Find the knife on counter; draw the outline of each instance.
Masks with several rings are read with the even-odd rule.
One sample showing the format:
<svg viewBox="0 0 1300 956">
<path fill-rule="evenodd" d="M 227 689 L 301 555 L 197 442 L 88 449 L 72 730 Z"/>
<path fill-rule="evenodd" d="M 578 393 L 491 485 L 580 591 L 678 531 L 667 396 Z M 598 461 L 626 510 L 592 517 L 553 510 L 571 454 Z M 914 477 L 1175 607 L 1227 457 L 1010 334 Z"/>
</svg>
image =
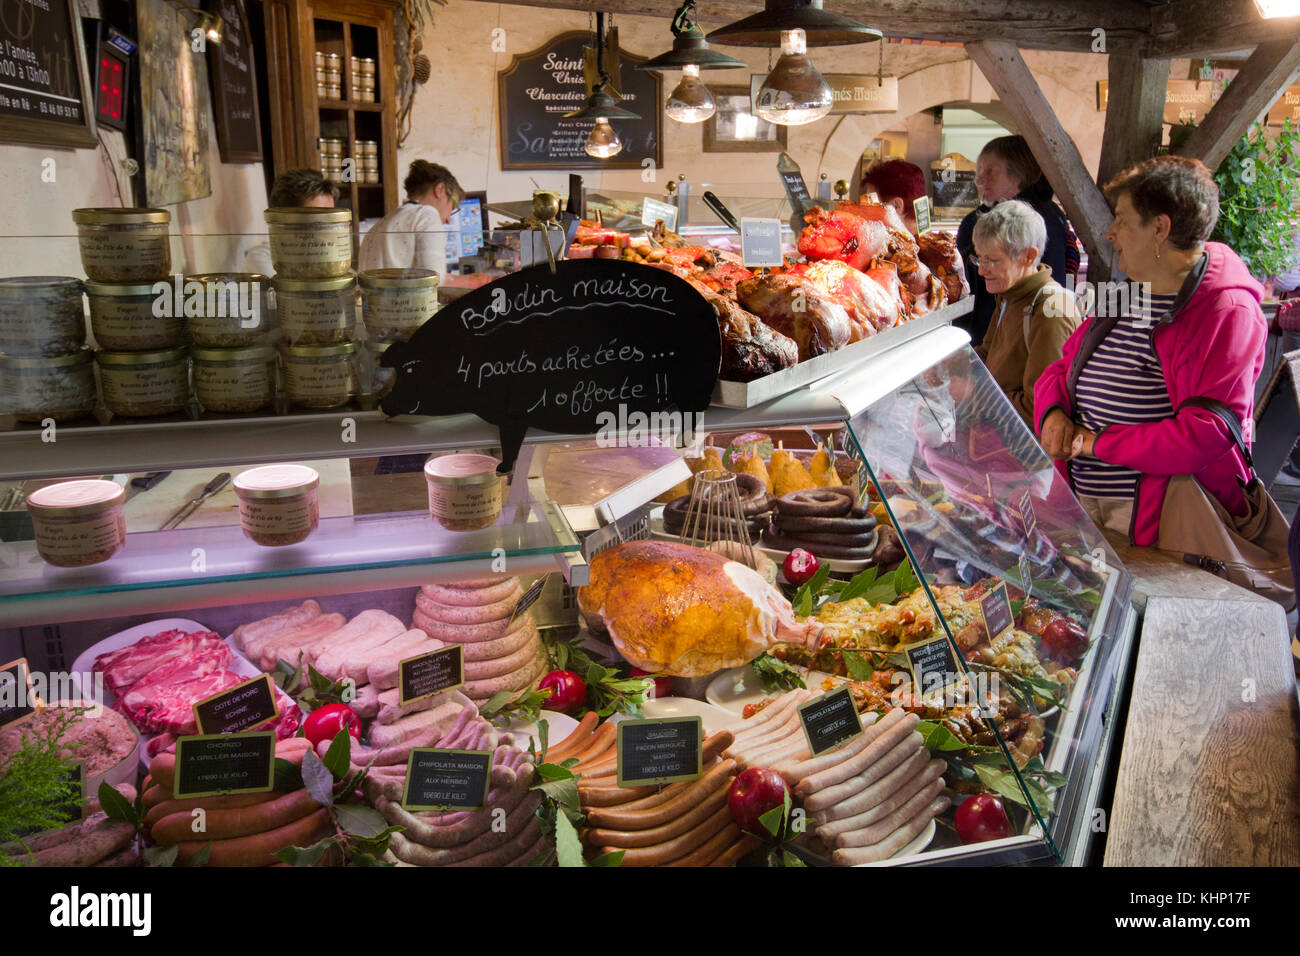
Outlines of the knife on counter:
<svg viewBox="0 0 1300 956">
<path fill-rule="evenodd" d="M 201 494 L 191 499 L 183 505 L 170 517 L 162 525 L 160 530 L 170 530 L 177 527 L 200 507 L 203 502 L 220 491 L 231 479 L 231 473 L 220 473 L 211 480 L 204 488 Z"/>
<path fill-rule="evenodd" d="M 705 191 L 702 195 L 703 202 L 727 225 L 739 233 L 740 227 L 738 220 L 725 204 L 711 191 Z"/>
</svg>

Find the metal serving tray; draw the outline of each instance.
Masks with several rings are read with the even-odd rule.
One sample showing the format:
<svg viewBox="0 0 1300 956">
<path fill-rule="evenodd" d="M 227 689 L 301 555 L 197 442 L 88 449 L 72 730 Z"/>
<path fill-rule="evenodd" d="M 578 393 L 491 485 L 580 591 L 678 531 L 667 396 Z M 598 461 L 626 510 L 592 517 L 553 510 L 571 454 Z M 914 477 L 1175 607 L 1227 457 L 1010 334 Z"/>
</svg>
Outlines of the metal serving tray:
<svg viewBox="0 0 1300 956">
<path fill-rule="evenodd" d="M 819 380 L 851 368 L 863 360 L 887 351 L 970 312 L 973 307 L 973 296 L 968 296 L 958 302 L 833 352 L 813 358 L 789 368 L 747 383 L 720 380 L 716 383 L 712 398 L 713 403 L 726 407 L 747 409 L 807 386 Z"/>
</svg>

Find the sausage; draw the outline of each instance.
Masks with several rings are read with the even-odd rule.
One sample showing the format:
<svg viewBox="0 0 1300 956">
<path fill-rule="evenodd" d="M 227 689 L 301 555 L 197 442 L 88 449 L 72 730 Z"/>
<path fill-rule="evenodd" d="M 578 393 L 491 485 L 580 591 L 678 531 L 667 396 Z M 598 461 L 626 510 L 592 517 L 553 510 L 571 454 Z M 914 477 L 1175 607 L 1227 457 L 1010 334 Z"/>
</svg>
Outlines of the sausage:
<svg viewBox="0 0 1300 956">
<path fill-rule="evenodd" d="M 801 732 L 801 722 L 797 712 L 792 710 L 787 716 L 776 721 L 766 732 L 748 737 L 732 745 L 731 755 L 745 758 L 788 738 L 792 735 Z"/>
<path fill-rule="evenodd" d="M 650 847 L 625 849 L 622 866 L 653 866 L 662 865 L 685 856 L 726 826 L 732 819 L 729 808 L 724 804 L 700 825 L 681 835 L 665 843 Z M 605 853 L 621 848 L 602 847 L 600 852 Z"/>
<path fill-rule="evenodd" d="M 561 741 L 557 741 L 549 744 L 546 753 L 547 762 L 556 763 L 568 757 L 569 751 L 574 750 L 578 744 L 589 739 L 597 726 L 599 718 L 595 711 L 588 711 L 581 719 L 575 729 Z"/>
<path fill-rule="evenodd" d="M 584 746 L 576 749 L 568 755 L 579 759 L 579 768 L 584 760 L 589 760 L 616 744 L 617 724 L 613 722 L 607 721 L 599 726 Z"/>
<path fill-rule="evenodd" d="M 356 698 L 348 705 L 364 720 L 372 720 L 377 716 L 379 709 L 379 689 L 372 684 L 366 683 L 356 687 Z"/>
<path fill-rule="evenodd" d="M 372 746 L 383 747 L 402 742 L 424 729 L 441 725 L 444 721 L 453 719 L 453 715 L 462 706 L 457 702 L 446 702 L 431 709 L 418 712 L 402 718 L 390 724 L 375 724 L 371 726 L 369 734 Z"/>
<path fill-rule="evenodd" d="M 733 866 L 742 858 L 747 855 L 760 845 L 761 841 L 755 836 L 744 833 L 739 841 L 726 849 L 717 857 L 708 864 L 711 867 L 728 867 Z"/>
<path fill-rule="evenodd" d="M 880 779 L 918 749 L 925 749 L 920 733 L 912 732 L 887 753 L 857 775 L 841 783 L 809 795 L 803 798 L 805 811 L 815 814 L 857 794 L 862 789 Z"/>
<path fill-rule="evenodd" d="M 437 813 L 423 813 L 417 816 L 403 807 L 397 802 L 382 798 L 376 801 L 376 807 L 392 825 L 404 827 L 404 833 L 409 840 L 434 848 L 454 847 L 467 842 L 490 829 L 496 817 L 493 811 L 498 808 L 503 809 L 509 814 L 525 796 L 528 790 L 528 782 L 507 769 L 494 768 L 492 776 L 494 788 L 489 794 L 484 809 L 467 813 L 464 817 L 456 820 L 431 822 L 429 817 L 438 817 Z"/>
<path fill-rule="evenodd" d="M 796 731 L 784 739 L 770 746 L 747 755 L 747 766 L 774 767 L 777 763 L 810 755 L 810 751 L 805 736 L 800 729 Z"/>
<path fill-rule="evenodd" d="M 334 633 L 346 623 L 347 618 L 340 613 L 319 614 L 304 622 L 259 640 L 250 639 L 245 642 L 244 653 L 250 660 L 260 662 L 268 657 L 268 650 L 275 655 L 271 660 L 272 666 L 282 653 L 290 663 L 296 663 L 297 652 Z M 304 661 L 309 660 L 308 654 L 304 653 Z"/>
<path fill-rule="evenodd" d="M 493 621 L 511 618 L 518 600 L 518 595 L 512 595 L 496 601 L 474 605 L 454 605 L 441 603 L 420 592 L 416 598 L 416 605 L 420 612 L 431 621 L 459 625 L 488 623 Z"/>
<path fill-rule="evenodd" d="M 290 627 L 300 626 L 321 613 L 320 604 L 314 600 L 307 600 L 300 605 L 259 620 L 253 621 L 235 628 L 231 636 L 236 646 L 244 651 L 247 640 L 263 640 Z"/>
<path fill-rule="evenodd" d="M 522 629 L 536 630 L 528 614 L 518 616 L 512 621 L 507 618 L 476 624 L 452 624 L 433 619 L 426 615 L 417 607 L 413 613 L 412 626 L 424 631 L 432 638 L 448 643 L 469 643 L 493 640 L 512 634 Z"/>
<path fill-rule="evenodd" d="M 924 762 L 921 769 L 897 786 L 873 807 L 848 817 L 818 826 L 817 832 L 824 842 L 832 845 L 839 836 L 868 828 L 887 818 L 942 775 L 946 770 L 946 763 L 940 759 Z M 844 845 L 866 845 L 864 842 Z M 877 839 L 882 838 L 889 831 L 885 831 Z M 870 838 L 866 843 L 876 842 Z"/>
<path fill-rule="evenodd" d="M 547 848 L 548 839 L 545 835 L 540 835 L 533 845 L 522 853 L 514 860 L 504 865 L 510 867 L 527 866 L 532 860 L 536 858 Z"/>
<path fill-rule="evenodd" d="M 477 709 L 465 706 L 460 712 L 451 726 L 438 741 L 435 746 L 441 749 L 451 749 L 448 745 L 454 740 L 459 739 L 468 727 L 469 723 L 477 717 Z"/>
<path fill-rule="evenodd" d="M 237 810 L 273 800 L 284 795 L 283 791 L 272 790 L 263 792 L 192 798 L 162 800 L 150 807 L 144 818 L 145 827 L 149 828 L 165 817 L 178 813 L 190 811 L 200 807 L 208 811 L 223 810 Z"/>
<path fill-rule="evenodd" d="M 513 673 L 525 667 L 540 653 L 545 653 L 539 641 L 528 640 L 519 649 L 505 656 L 489 659 L 466 660 L 464 666 L 465 680 L 476 682 Z"/>
<path fill-rule="evenodd" d="M 720 855 L 731 844 L 742 836 L 743 832 L 739 826 L 733 821 L 704 843 L 686 855 L 665 865 L 675 867 L 692 867 L 705 866 Z"/>
<path fill-rule="evenodd" d="M 584 807 L 609 807 L 623 805 L 643 799 L 662 795 L 658 787 L 652 786 L 625 788 L 614 786 L 584 786 L 580 781 L 579 786 L 580 803 Z"/>
<path fill-rule="evenodd" d="M 219 840 L 251 835 L 280 827 L 306 816 L 321 805 L 305 790 L 298 790 L 267 801 L 240 808 L 210 810 L 205 813 L 205 830 L 197 833 L 193 828 L 197 821 L 192 810 L 182 810 L 162 817 L 152 826 L 152 838 L 155 843 L 168 844 L 200 839 Z"/>
<path fill-rule="evenodd" d="M 864 747 L 856 748 L 856 752 L 846 756 L 835 765 L 807 776 L 800 783 L 801 792 L 808 793 L 819 791 L 849 779 L 864 770 L 886 753 L 894 743 L 908 735 L 919 725 L 919 717 L 914 714 L 907 714 L 886 724 L 889 714 L 880 721 L 882 729 L 876 740 Z"/>
<path fill-rule="evenodd" d="M 459 585 L 424 585 L 419 592 L 439 604 L 458 606 L 475 606 L 494 603 L 514 596 L 516 600 L 522 595 L 522 587 L 518 578 L 510 578 L 482 587 L 463 587 Z"/>
<path fill-rule="evenodd" d="M 598 808 L 588 812 L 588 823 L 599 828 L 623 831 L 649 829 L 662 826 L 698 803 L 721 786 L 729 784 L 736 768 L 735 760 L 726 759 L 716 764 L 696 781 L 681 783 L 682 788 L 669 797 L 656 803 L 632 807 Z"/>
<path fill-rule="evenodd" d="M 593 844 L 621 848 L 646 847 L 665 843 L 699 825 L 721 806 L 726 806 L 730 780 L 725 778 L 698 802 L 660 826 L 628 830 L 596 828 L 589 831 L 590 840 Z"/>
<path fill-rule="evenodd" d="M 859 753 L 873 742 L 885 728 L 882 718 L 865 726 L 862 734 L 855 737 L 839 748 L 802 761 L 795 761 L 781 771 L 789 784 L 793 786 L 802 780 L 815 774 L 839 765 L 843 761 Z M 899 718 L 890 718 L 891 723 Z"/>
<path fill-rule="evenodd" d="M 461 690 L 472 699 L 487 700 L 493 695 L 503 690 L 519 690 L 529 685 L 542 676 L 547 666 L 547 659 L 540 642 L 535 645 L 534 655 L 530 663 L 510 674 L 466 683 Z"/>
<path fill-rule="evenodd" d="M 398 620 L 396 627 L 401 628 L 387 640 L 379 644 L 363 647 L 354 644 L 342 648 L 339 653 L 342 660 L 337 671 L 337 679 L 350 678 L 357 684 L 364 684 L 369 680 L 368 671 L 373 662 L 392 662 L 399 665 L 402 660 L 436 648 L 425 633 L 417 629 L 408 629 Z M 392 632 L 392 626 L 384 629 Z"/>
<path fill-rule="evenodd" d="M 728 726 L 732 731 L 738 745 L 742 745 L 746 742 L 770 731 L 786 718 L 798 702 L 797 692 L 790 692 L 766 707 L 755 716 L 739 724 Z"/>
<path fill-rule="evenodd" d="M 134 825 L 123 821 L 111 819 L 101 812 L 88 818 L 81 825 L 62 828 L 75 831 L 69 838 L 56 845 L 34 852 L 30 858 L 24 858 L 28 865 L 42 867 L 88 866 L 115 854 L 131 843 L 135 835 Z"/>
<path fill-rule="evenodd" d="M 539 820 L 534 814 L 521 831 L 513 835 L 508 835 L 506 842 L 469 858 L 452 863 L 448 866 L 459 867 L 477 866 L 494 867 L 503 866 L 523 853 L 536 842 L 541 833 Z"/>
<path fill-rule="evenodd" d="M 318 671 L 333 680 L 341 679 L 344 667 L 348 662 L 358 662 L 363 667 L 367 651 L 381 647 L 397 636 L 405 633 L 406 629 L 402 622 L 386 612 L 378 610 L 362 612 L 330 638 L 327 644 L 318 647 L 314 665 Z"/>
<path fill-rule="evenodd" d="M 835 838 L 835 845 L 840 848 L 871 846 L 879 842 L 904 825 L 941 793 L 944 785 L 942 779 L 935 777 L 920 785 L 919 789 L 913 790 L 908 799 L 882 818 L 877 822 L 861 828 L 838 834 Z"/>
<path fill-rule="evenodd" d="M 434 698 L 423 698 L 404 704 L 400 703 L 400 691 L 397 687 L 378 693 L 378 710 L 375 718 L 379 724 L 390 724 L 407 715 L 429 709 L 434 702 Z"/>
<path fill-rule="evenodd" d="M 508 634 L 496 639 L 462 644 L 462 652 L 467 665 L 472 661 L 479 661 L 500 658 L 514 653 L 529 644 L 536 637 L 535 628 L 520 628 L 512 634 Z"/>
<path fill-rule="evenodd" d="M 177 862 L 185 864 L 204 846 L 211 846 L 207 865 L 216 867 L 227 866 L 268 866 L 277 862 L 272 853 L 290 846 L 306 846 L 315 842 L 333 829 L 328 809 L 322 808 L 288 824 L 256 834 L 228 839 L 186 841 L 176 844 L 179 848 Z"/>
<path fill-rule="evenodd" d="M 824 838 L 853 827 L 840 825 L 848 819 L 867 812 L 881 804 L 924 768 L 929 761 L 929 752 L 922 748 L 912 753 L 881 778 L 850 797 L 814 815 L 819 825 L 818 831 Z"/>
<path fill-rule="evenodd" d="M 701 758 L 702 766 L 706 769 L 728 749 L 734 742 L 734 735 L 730 730 L 722 729 L 703 739 Z"/>
<path fill-rule="evenodd" d="M 838 865 L 853 865 L 877 862 L 889 858 L 902 849 L 920 834 L 931 821 L 948 807 L 949 799 L 945 796 L 938 796 L 925 809 L 884 840 L 874 846 L 836 849 L 832 854 L 832 861 Z"/>
<path fill-rule="evenodd" d="M 123 849 L 91 865 L 97 867 L 113 867 L 136 866 L 140 865 L 140 860 L 136 845 L 131 841 Z"/>
<path fill-rule="evenodd" d="M 441 866 L 467 859 L 508 841 L 509 835 L 518 833 L 527 823 L 540 801 L 540 795 L 534 794 L 521 801 L 506 817 L 504 833 L 489 829 L 476 837 L 456 847 L 441 849 L 434 849 L 409 840 L 401 833 L 393 833 L 391 845 L 395 854 L 407 862 L 425 866 Z"/>
<path fill-rule="evenodd" d="M 398 687 L 400 683 L 400 664 L 402 660 L 437 650 L 445 646 L 442 641 L 436 640 L 425 635 L 423 642 L 412 642 L 404 651 L 390 650 L 370 660 L 366 666 L 366 676 L 371 685 L 380 690 Z"/>
</svg>

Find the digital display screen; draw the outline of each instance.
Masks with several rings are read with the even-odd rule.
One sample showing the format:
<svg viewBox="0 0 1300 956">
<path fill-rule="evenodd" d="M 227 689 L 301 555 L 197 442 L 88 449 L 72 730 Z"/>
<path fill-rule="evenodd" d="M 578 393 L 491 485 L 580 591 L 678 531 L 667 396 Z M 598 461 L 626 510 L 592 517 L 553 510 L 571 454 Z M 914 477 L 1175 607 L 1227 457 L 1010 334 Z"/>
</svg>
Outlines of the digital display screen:
<svg viewBox="0 0 1300 956">
<path fill-rule="evenodd" d="M 120 129 L 125 127 L 125 111 L 126 107 L 128 74 L 126 65 L 118 54 L 104 45 L 100 46 L 96 98 L 97 117 L 100 121 Z"/>
</svg>

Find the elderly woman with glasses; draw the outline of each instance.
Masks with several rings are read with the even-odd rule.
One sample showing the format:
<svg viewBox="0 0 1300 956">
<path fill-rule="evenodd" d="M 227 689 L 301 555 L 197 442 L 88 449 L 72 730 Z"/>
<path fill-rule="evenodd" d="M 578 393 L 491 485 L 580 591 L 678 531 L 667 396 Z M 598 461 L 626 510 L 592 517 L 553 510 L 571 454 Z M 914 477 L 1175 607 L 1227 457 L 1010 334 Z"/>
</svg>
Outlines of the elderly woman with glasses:
<svg viewBox="0 0 1300 956">
<path fill-rule="evenodd" d="M 1017 199 L 1002 202 L 979 219 L 973 230 L 974 254 L 970 257 L 995 301 L 992 316 L 985 338 L 976 350 L 1023 420 L 1032 428 L 1034 424 L 1034 388 L 1042 372 L 1061 357 L 1063 345 L 1082 321 L 1073 296 L 1053 280 L 1051 269 L 1040 261 L 1048 237 L 1043 219 L 1031 205 Z"/>
</svg>

